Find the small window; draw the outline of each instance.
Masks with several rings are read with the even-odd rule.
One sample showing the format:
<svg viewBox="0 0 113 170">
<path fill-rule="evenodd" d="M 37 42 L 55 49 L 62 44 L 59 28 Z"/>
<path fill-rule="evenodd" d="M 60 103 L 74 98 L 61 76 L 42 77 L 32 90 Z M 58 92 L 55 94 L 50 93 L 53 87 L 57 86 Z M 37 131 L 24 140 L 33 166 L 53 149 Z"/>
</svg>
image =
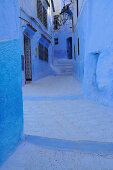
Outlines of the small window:
<svg viewBox="0 0 113 170">
<path fill-rule="evenodd" d="M 58 43 L 58 38 L 56 38 L 54 40 L 56 46 Z"/>
<path fill-rule="evenodd" d="M 80 53 L 79 44 L 80 46 L 79 41 L 79 37 L 78 40 L 78 57 Z"/>
</svg>

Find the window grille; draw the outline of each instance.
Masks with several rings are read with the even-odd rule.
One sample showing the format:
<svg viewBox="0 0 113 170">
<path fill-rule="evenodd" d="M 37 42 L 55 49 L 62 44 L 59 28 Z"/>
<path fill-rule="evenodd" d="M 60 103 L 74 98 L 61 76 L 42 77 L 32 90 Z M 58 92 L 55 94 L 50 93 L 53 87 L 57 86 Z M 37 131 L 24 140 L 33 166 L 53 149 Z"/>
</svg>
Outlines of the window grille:
<svg viewBox="0 0 113 170">
<path fill-rule="evenodd" d="M 41 44 L 40 42 L 39 45 L 39 59 L 44 61 L 48 62 L 48 49 Z"/>
<path fill-rule="evenodd" d="M 42 0 L 37 0 L 37 16 L 38 18 L 47 29 L 47 11 L 44 7 L 41 1 Z"/>
<path fill-rule="evenodd" d="M 47 11 L 43 6 L 43 24 L 47 29 Z"/>
<path fill-rule="evenodd" d="M 42 18 L 43 10 L 43 6 L 41 0 L 37 0 L 37 15 L 38 19 L 42 22 Z"/>
</svg>

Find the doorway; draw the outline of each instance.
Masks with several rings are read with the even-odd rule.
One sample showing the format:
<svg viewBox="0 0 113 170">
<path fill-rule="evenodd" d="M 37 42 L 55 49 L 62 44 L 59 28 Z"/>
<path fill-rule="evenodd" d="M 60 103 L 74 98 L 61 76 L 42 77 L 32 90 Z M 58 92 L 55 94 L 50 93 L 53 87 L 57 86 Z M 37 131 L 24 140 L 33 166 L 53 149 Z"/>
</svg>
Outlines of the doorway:
<svg viewBox="0 0 113 170">
<path fill-rule="evenodd" d="M 24 48 L 25 62 L 25 83 L 27 83 L 31 81 L 32 81 L 32 73 L 31 58 L 31 48 L 30 39 L 25 33 L 24 35 Z"/>
<path fill-rule="evenodd" d="M 72 59 L 72 37 L 68 37 L 70 38 L 67 38 L 67 55 L 68 59 Z"/>
</svg>

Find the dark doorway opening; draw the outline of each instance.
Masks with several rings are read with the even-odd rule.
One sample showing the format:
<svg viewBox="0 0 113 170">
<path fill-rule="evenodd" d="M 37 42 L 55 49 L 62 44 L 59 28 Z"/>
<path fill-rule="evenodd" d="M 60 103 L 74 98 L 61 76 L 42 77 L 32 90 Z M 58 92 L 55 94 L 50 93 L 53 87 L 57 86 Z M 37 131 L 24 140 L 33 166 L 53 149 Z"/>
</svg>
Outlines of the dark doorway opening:
<svg viewBox="0 0 113 170">
<path fill-rule="evenodd" d="M 69 37 L 67 40 L 67 53 L 68 59 L 72 59 L 72 37 Z"/>
</svg>

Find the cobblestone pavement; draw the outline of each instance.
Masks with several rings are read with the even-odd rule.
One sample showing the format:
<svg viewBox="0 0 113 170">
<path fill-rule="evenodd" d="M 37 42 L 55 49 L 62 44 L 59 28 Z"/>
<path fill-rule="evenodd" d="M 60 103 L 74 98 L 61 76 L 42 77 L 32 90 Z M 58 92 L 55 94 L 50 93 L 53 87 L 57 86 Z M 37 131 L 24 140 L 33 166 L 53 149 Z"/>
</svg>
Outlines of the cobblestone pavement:
<svg viewBox="0 0 113 170">
<path fill-rule="evenodd" d="M 84 100 L 83 98 L 81 85 L 72 77 L 56 77 L 50 76 L 52 77 L 47 77 L 36 82 L 27 85 L 23 87 L 24 111 L 24 134 L 25 138 L 20 145 L 8 160 L 6 161 L 1 170 L 113 170 L 113 109 L 105 107 L 89 101 Z"/>
</svg>

